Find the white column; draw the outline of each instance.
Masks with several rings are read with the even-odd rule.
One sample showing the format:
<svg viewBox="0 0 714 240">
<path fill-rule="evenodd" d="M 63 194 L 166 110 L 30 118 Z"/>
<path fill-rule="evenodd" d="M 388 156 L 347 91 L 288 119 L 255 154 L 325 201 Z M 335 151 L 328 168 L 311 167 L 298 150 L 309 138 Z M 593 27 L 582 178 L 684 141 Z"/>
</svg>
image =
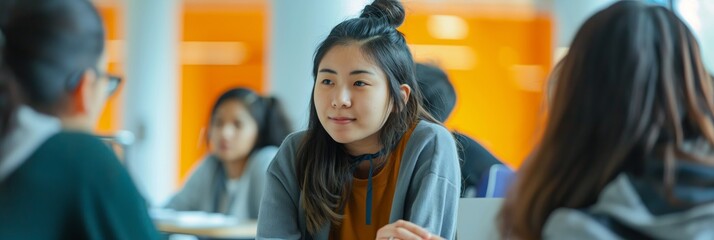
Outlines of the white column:
<svg viewBox="0 0 714 240">
<path fill-rule="evenodd" d="M 618 0 L 551 0 L 553 3 L 552 9 L 555 17 L 555 31 L 556 47 L 569 47 L 570 44 L 578 30 L 585 21 L 598 11 L 603 9 Z"/>
<path fill-rule="evenodd" d="M 714 13 L 714 1 L 688 0 L 680 0 L 675 7 L 679 16 L 684 19 L 697 38 L 704 61 L 705 65 L 709 71 L 709 72 L 714 74 L 714 24 L 711 24 L 714 19 L 713 13 Z"/>
<path fill-rule="evenodd" d="M 171 0 L 125 0 L 126 56 L 124 60 L 126 72 L 126 80 L 124 92 L 124 128 L 134 133 L 137 139 L 128 151 L 128 167 L 140 190 L 151 204 L 155 206 L 166 201 L 173 191 L 177 176 L 178 150 L 179 94 L 179 72 L 178 51 L 181 1 Z"/>
<path fill-rule="evenodd" d="M 701 47 L 702 52 L 705 65 L 710 74 L 714 74 L 714 26 L 711 24 L 703 24 L 698 35 L 699 37 L 698 41 Z M 714 16 L 710 15 L 711 13 L 710 11 L 707 15 L 702 14 L 702 19 L 707 19 L 703 22 L 711 23 L 711 20 L 714 20 Z M 711 10 L 714 10 L 712 6 Z"/>
<path fill-rule="evenodd" d="M 313 84 L 312 74 L 313 56 L 318 44 L 327 36 L 332 28 L 342 21 L 352 17 L 356 17 L 366 4 L 372 2 L 367 0 L 312 0 L 308 1 L 288 0 L 272 0 L 271 3 L 269 39 L 267 65 L 267 73 L 270 92 L 281 99 L 296 131 L 307 127 L 309 107 L 309 101 Z"/>
</svg>

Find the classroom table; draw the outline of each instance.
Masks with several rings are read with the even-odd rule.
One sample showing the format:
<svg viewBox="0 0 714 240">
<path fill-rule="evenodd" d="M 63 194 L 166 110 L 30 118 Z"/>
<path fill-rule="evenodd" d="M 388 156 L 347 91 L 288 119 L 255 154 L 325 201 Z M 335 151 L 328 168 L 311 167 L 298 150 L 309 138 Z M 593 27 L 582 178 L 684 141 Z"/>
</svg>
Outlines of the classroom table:
<svg viewBox="0 0 714 240">
<path fill-rule="evenodd" d="M 225 239 L 255 239 L 257 232 L 257 221 L 253 220 L 242 221 L 238 221 L 222 214 L 199 212 L 185 212 L 168 210 L 164 209 L 158 210 L 154 209 L 151 213 L 152 218 L 158 230 L 165 233 L 172 234 L 184 234 L 210 238 Z"/>
</svg>

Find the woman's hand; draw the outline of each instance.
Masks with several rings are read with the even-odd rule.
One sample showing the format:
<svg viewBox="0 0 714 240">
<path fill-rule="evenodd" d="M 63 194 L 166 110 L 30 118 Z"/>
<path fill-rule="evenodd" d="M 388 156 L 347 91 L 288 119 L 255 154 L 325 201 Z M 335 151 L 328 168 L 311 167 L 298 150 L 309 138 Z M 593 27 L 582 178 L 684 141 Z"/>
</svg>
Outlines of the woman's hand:
<svg viewBox="0 0 714 240">
<path fill-rule="evenodd" d="M 378 230 L 376 238 L 378 240 L 413 240 L 439 240 L 444 239 L 438 236 L 432 234 L 428 231 L 421 227 L 415 224 L 408 221 L 403 220 L 399 220 L 394 223 L 386 225 Z"/>
</svg>

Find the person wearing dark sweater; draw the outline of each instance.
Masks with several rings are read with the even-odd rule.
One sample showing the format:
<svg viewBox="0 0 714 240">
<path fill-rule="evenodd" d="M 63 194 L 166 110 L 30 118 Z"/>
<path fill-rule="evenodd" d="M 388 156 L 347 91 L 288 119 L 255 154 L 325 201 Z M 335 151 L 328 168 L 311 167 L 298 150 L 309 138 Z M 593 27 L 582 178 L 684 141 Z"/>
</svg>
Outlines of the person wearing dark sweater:
<svg viewBox="0 0 714 240">
<path fill-rule="evenodd" d="M 134 186 L 132 180 L 107 146 L 101 141 L 86 133 L 65 131 L 56 133 L 39 146 L 18 168 L 0 182 L 0 235 L 0 239 L 154 239 L 158 237 L 151 221 L 147 214 L 145 203 Z"/>
<path fill-rule="evenodd" d="M 33 0 L 13 1 L 1 0 L 0 8 L 0 239 L 158 239 L 159 235 L 149 217 L 144 200 L 137 190 L 129 175 L 109 148 L 91 133 L 106 100 L 116 90 L 121 78 L 106 73 L 106 61 L 104 55 L 104 30 L 97 11 L 91 3 L 85 0 Z"/>
<path fill-rule="evenodd" d="M 446 121 L 454 108 L 456 100 L 456 93 L 445 72 L 437 66 L 421 63 L 416 63 L 416 75 L 419 86 L 423 93 L 424 105 L 427 111 L 438 120 L 442 122 Z M 458 151 L 459 157 L 462 161 L 461 171 L 463 184 L 462 185 L 462 197 L 466 196 L 468 191 L 475 190 L 481 178 L 482 173 L 486 171 L 493 165 L 502 163 L 493 154 L 475 140 L 459 132 L 453 132 L 455 138 L 459 146 Z"/>
</svg>

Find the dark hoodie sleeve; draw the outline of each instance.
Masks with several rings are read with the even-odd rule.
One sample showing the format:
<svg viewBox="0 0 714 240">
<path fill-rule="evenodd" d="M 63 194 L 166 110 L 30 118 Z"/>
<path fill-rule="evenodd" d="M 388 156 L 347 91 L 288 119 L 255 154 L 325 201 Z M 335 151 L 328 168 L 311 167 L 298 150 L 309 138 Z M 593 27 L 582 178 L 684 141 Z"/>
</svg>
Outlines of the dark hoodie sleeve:
<svg viewBox="0 0 714 240">
<path fill-rule="evenodd" d="M 485 148 L 479 143 L 467 136 L 455 131 L 454 135 L 459 145 L 458 151 L 459 157 L 463 162 L 462 163 L 461 174 L 464 181 L 464 188 L 477 185 L 481 178 L 482 173 L 483 173 L 493 165 L 497 164 L 501 164 L 501 162 Z"/>
</svg>

